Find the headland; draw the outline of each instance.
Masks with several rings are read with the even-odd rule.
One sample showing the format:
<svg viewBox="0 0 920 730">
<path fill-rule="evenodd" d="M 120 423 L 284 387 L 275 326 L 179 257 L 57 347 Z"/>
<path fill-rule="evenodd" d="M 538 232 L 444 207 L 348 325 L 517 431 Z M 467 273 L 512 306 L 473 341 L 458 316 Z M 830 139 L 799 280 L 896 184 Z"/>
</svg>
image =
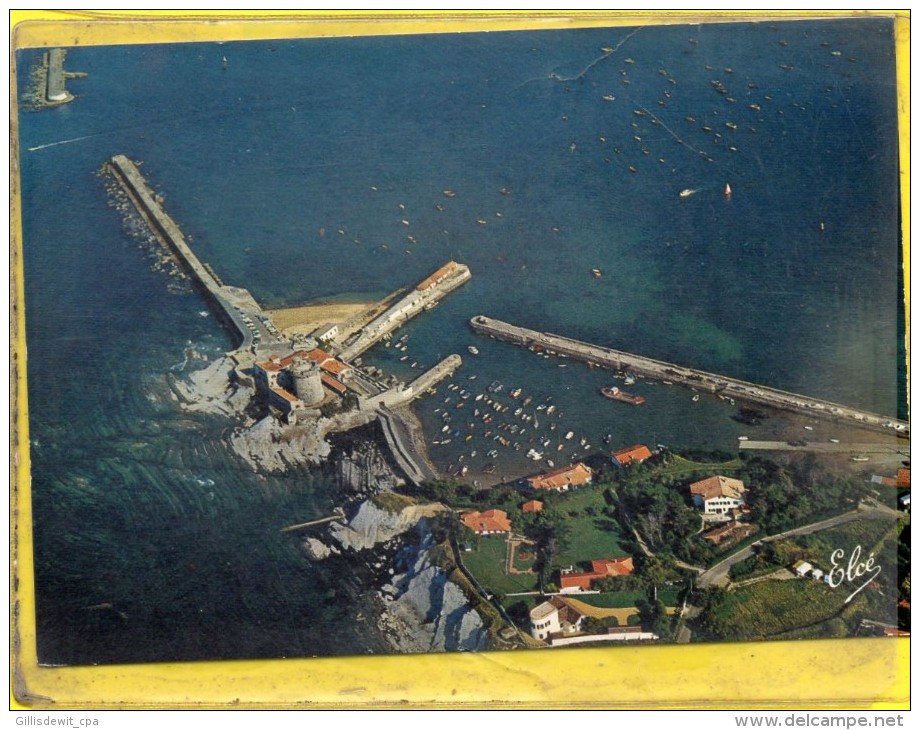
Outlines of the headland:
<svg viewBox="0 0 920 730">
<path fill-rule="evenodd" d="M 135 163 L 122 154 L 114 156 L 107 168 L 151 231 L 200 292 L 212 311 L 231 334 L 235 348 L 227 353 L 228 367 L 218 366 L 216 378 L 226 371 L 229 382 L 250 389 L 253 399 L 287 427 L 312 423 L 314 434 L 323 439 L 327 434 L 359 427 L 379 419 L 395 460 L 409 481 L 417 484 L 437 477 L 415 423 L 400 409 L 429 392 L 463 363 L 459 355 L 451 354 L 407 384 L 373 367 L 361 368 L 357 356 L 413 317 L 431 308 L 442 298 L 472 277 L 467 266 L 451 261 L 438 269 L 405 295 L 403 288 L 369 307 L 348 308 L 348 319 L 323 323 L 308 335 L 298 331 L 288 338 L 246 288 L 226 285 L 208 263 L 200 261 L 177 223 L 165 211 L 162 198 L 152 191 Z"/>
</svg>

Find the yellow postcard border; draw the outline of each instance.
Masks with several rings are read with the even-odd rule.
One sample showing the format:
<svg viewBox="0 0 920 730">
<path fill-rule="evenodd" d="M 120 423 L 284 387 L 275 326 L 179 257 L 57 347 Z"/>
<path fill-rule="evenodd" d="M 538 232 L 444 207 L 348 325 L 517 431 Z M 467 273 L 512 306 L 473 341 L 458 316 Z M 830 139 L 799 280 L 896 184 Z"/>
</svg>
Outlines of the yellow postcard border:
<svg viewBox="0 0 920 730">
<path fill-rule="evenodd" d="M 909 334 L 909 128 L 909 11 L 726 11 L 442 12 L 261 12 L 11 11 L 11 385 L 14 405 L 11 414 L 11 709 L 191 708 L 676 708 L 846 708 L 909 709 L 910 639 L 871 639 L 568 650 L 550 655 L 539 651 L 463 654 L 212 662 L 55 668 L 39 667 L 36 660 L 27 407 L 21 225 L 16 139 L 15 48 L 84 45 L 565 28 L 647 24 L 890 16 L 895 20 L 899 110 L 903 244 Z"/>
</svg>

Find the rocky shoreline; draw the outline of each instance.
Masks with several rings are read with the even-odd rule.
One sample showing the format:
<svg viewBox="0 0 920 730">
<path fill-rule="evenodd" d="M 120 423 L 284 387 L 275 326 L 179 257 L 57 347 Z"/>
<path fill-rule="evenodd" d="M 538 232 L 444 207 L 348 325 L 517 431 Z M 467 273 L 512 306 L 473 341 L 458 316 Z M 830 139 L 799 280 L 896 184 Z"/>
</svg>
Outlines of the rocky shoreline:
<svg viewBox="0 0 920 730">
<path fill-rule="evenodd" d="M 461 588 L 449 580 L 449 572 L 439 565 L 429 520 L 450 509 L 439 503 L 423 503 L 394 493 L 405 482 L 385 450 L 377 425 L 365 414 L 344 414 L 328 418 L 320 417 L 291 427 L 253 407 L 251 391 L 230 379 L 234 363 L 229 357 L 221 357 L 203 368 L 179 376 L 167 374 L 167 383 L 175 401 L 184 411 L 225 417 L 237 423 L 229 433 L 228 447 L 257 472 L 280 473 L 296 467 L 319 468 L 335 479 L 341 496 L 344 519 L 296 535 L 305 557 L 318 566 L 327 564 L 330 582 L 344 570 L 354 577 L 347 589 L 353 600 L 374 606 L 377 619 L 367 618 L 390 651 L 406 653 L 486 649 L 489 645 L 489 631 Z"/>
</svg>

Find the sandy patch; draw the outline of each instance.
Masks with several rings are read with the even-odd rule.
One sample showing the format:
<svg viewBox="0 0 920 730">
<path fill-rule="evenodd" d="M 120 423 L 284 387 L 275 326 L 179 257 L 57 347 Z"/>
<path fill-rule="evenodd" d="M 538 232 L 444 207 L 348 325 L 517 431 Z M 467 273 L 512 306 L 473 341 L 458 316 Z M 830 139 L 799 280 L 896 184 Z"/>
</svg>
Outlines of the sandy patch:
<svg viewBox="0 0 920 730">
<path fill-rule="evenodd" d="M 319 303 L 265 311 L 278 328 L 287 334 L 308 334 L 320 326 L 327 323 L 343 323 L 349 319 L 367 310 L 374 302 L 357 303 Z"/>
</svg>

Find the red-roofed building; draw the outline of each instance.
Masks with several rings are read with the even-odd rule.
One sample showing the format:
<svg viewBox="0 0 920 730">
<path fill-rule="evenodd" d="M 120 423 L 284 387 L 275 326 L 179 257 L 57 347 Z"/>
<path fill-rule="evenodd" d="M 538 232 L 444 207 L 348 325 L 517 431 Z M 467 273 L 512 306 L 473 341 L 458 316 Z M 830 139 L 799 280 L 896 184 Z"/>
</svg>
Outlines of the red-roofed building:
<svg viewBox="0 0 920 730">
<path fill-rule="evenodd" d="M 507 515 L 504 511 L 496 509 L 492 509 L 482 512 L 478 512 L 474 511 L 461 514 L 460 519 L 461 523 L 473 531 L 480 535 L 500 534 L 510 532 L 512 528 L 511 523 Z"/>
<path fill-rule="evenodd" d="M 633 463 L 640 463 L 651 457 L 652 453 L 648 447 L 640 444 L 637 444 L 611 453 L 612 461 L 619 466 L 627 466 Z"/>
<path fill-rule="evenodd" d="M 345 380 L 351 371 L 350 366 L 335 358 L 325 351 L 319 348 L 316 348 L 304 354 L 307 358 L 315 362 L 325 371 L 335 376 L 341 380 Z"/>
<path fill-rule="evenodd" d="M 290 370 L 297 360 L 304 358 L 315 363 L 327 374 L 332 378 L 323 381 L 328 387 L 341 395 L 345 391 L 339 388 L 352 372 L 352 368 L 343 362 L 335 358 L 320 348 L 316 348 L 310 351 L 297 351 L 284 357 L 273 355 L 266 361 L 254 364 L 254 373 L 257 384 L 271 396 L 272 389 L 280 387 L 289 389 L 292 383 L 290 374 Z M 338 382 L 333 384 L 333 380 Z"/>
<path fill-rule="evenodd" d="M 899 468 L 897 472 L 896 480 L 897 486 L 901 488 L 905 488 L 910 486 L 910 468 Z"/>
<path fill-rule="evenodd" d="M 416 287 L 418 291 L 425 291 L 438 284 L 457 270 L 458 265 L 455 261 L 450 261 L 420 282 Z"/>
<path fill-rule="evenodd" d="M 592 481 L 593 471 L 583 463 L 579 462 L 573 465 L 561 467 L 549 472 L 526 478 L 529 486 L 535 489 L 548 489 L 560 491 L 567 491 L 571 488 L 588 484 Z"/>
<path fill-rule="evenodd" d="M 268 391 L 269 395 L 269 402 L 283 413 L 289 423 L 295 423 L 297 418 L 296 412 L 305 409 L 305 403 L 289 391 L 281 387 L 273 387 Z"/>
<path fill-rule="evenodd" d="M 278 386 L 278 375 L 291 367 L 295 359 L 308 355 L 305 351 L 297 351 L 283 358 L 276 355 L 271 356 L 268 360 L 254 365 L 254 372 L 257 382 L 266 390 L 270 390 Z"/>
<path fill-rule="evenodd" d="M 341 397 L 343 395 L 348 391 L 345 385 L 326 373 L 321 374 L 321 383 Z"/>
<path fill-rule="evenodd" d="M 632 557 L 621 557 L 623 558 L 594 560 L 591 561 L 592 567 L 591 571 L 577 572 L 570 568 L 560 570 L 560 592 L 566 593 L 591 590 L 595 580 L 611 577 L 624 576 L 632 574 L 634 566 Z"/>
<path fill-rule="evenodd" d="M 705 514 L 725 514 L 744 505 L 746 488 L 743 482 L 739 480 L 722 476 L 715 476 L 690 484 L 690 492 L 697 507 L 703 508 Z"/>
<path fill-rule="evenodd" d="M 526 514 L 527 513 L 534 513 L 542 511 L 544 506 L 543 502 L 536 500 L 531 500 L 522 504 L 522 512 Z"/>
</svg>

